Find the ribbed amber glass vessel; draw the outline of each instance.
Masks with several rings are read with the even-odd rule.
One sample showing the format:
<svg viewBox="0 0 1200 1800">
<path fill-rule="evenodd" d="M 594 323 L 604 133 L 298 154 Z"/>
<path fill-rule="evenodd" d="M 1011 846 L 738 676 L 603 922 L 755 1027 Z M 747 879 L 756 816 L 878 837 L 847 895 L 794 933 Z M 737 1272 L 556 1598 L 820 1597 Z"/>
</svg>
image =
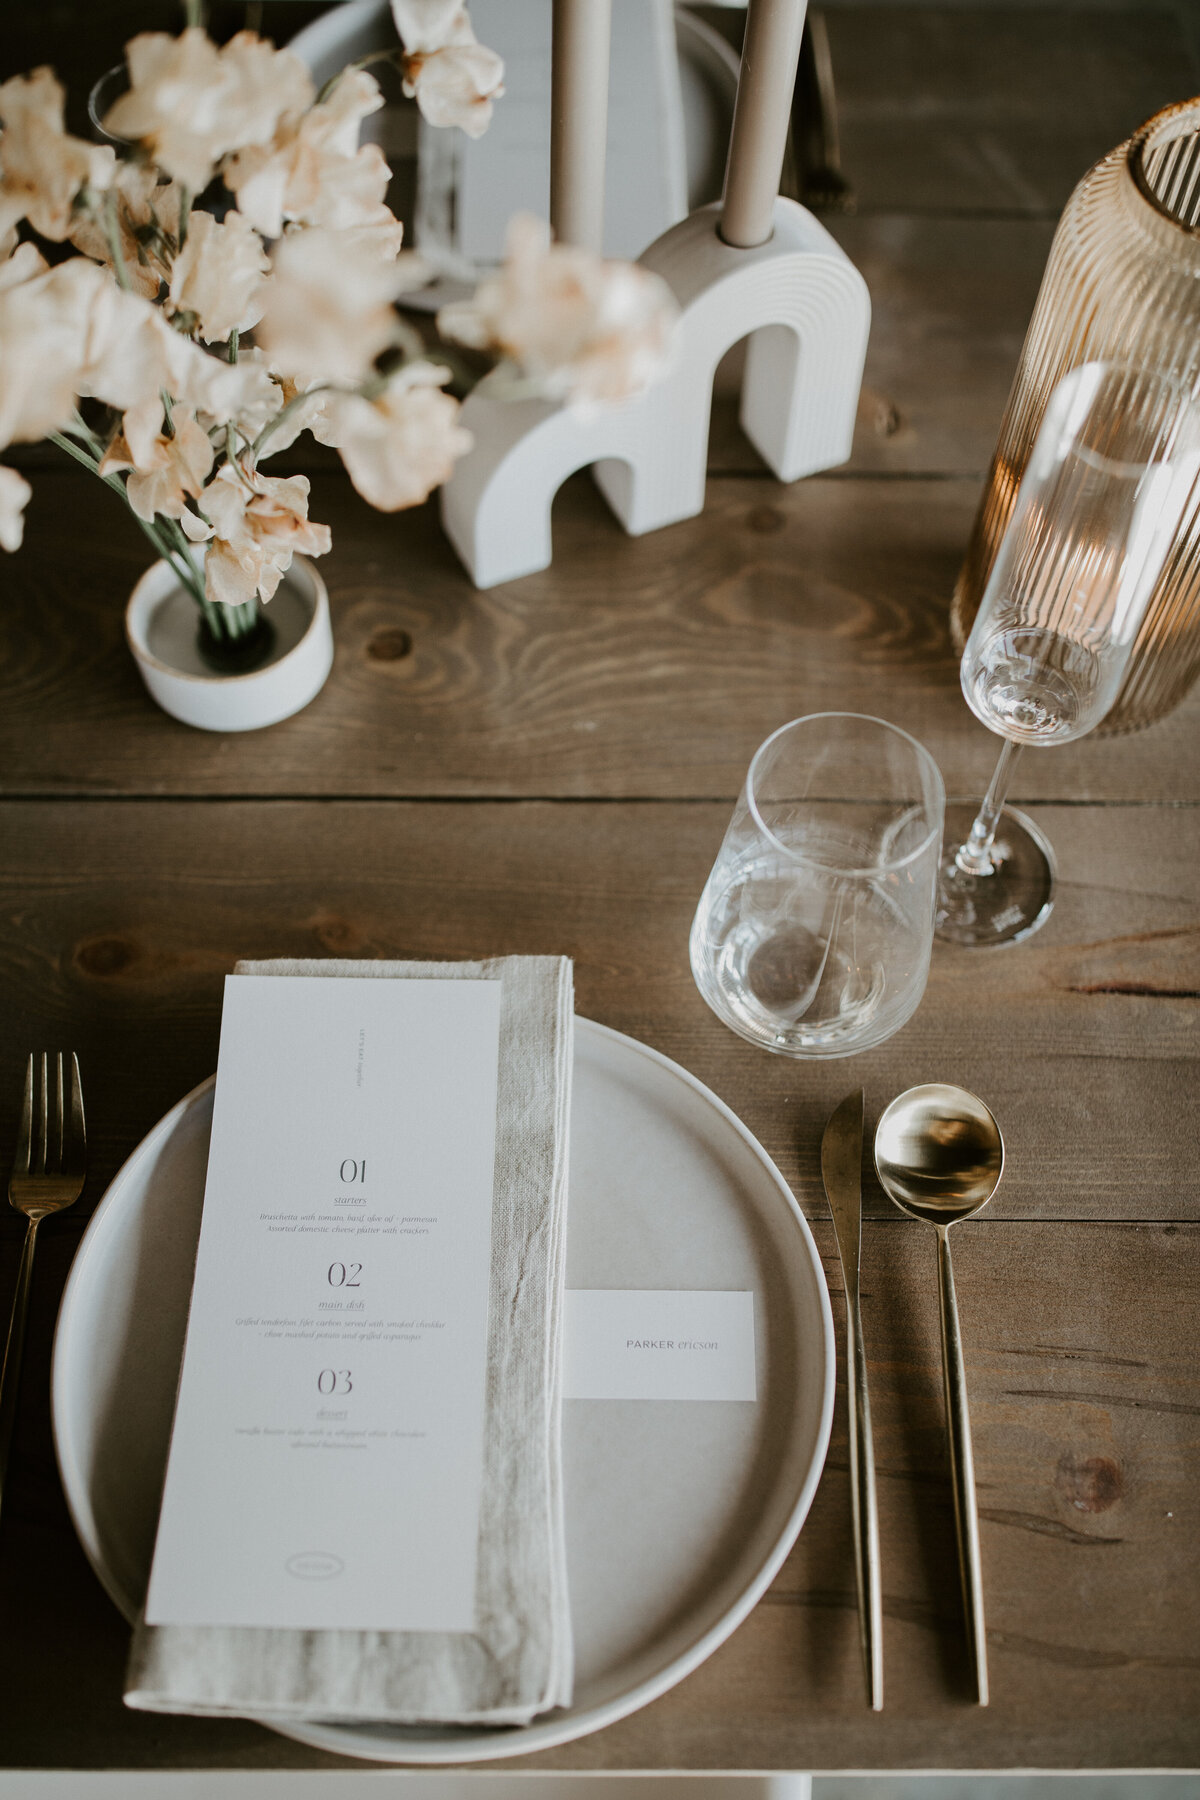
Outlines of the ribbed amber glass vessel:
<svg viewBox="0 0 1200 1800">
<path fill-rule="evenodd" d="M 970 629 L 1050 395 L 1065 372 L 1091 359 L 1117 361 L 1169 373 L 1200 393 L 1200 97 L 1161 112 L 1087 173 L 1072 195 L 1058 227 L 999 436 L 999 441 L 952 606 L 952 629 L 960 649 Z M 1124 684 L 1100 731 L 1134 730 L 1160 718 L 1180 701 L 1200 671 L 1200 489 L 1186 509 L 1177 540 L 1154 592 Z"/>
</svg>

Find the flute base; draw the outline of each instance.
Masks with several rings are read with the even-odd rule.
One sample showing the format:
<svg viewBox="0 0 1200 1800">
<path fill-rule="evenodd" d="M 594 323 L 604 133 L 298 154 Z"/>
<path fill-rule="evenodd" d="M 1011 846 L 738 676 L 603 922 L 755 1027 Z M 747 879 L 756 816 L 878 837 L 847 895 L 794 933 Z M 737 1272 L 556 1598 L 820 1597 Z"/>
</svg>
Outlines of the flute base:
<svg viewBox="0 0 1200 1800">
<path fill-rule="evenodd" d="M 972 874 L 958 867 L 956 851 L 968 839 L 977 809 L 963 802 L 946 806 L 944 842 L 949 848 L 940 867 L 934 932 L 939 941 L 970 947 L 992 947 L 1020 942 L 1041 928 L 1052 911 L 1057 875 L 1055 856 L 1051 844 L 1027 816 L 1013 808 L 1003 808 L 991 851 L 992 867 L 988 874 Z"/>
</svg>

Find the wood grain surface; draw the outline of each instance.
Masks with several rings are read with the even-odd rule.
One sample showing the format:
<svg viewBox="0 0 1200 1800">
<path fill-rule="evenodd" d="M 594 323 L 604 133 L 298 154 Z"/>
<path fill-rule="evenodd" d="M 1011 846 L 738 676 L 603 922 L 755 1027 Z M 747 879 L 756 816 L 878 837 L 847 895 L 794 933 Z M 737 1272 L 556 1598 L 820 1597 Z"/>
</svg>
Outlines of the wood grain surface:
<svg viewBox="0 0 1200 1800">
<path fill-rule="evenodd" d="M 10 565 L 0 630 L 5 702 L 0 711 L 0 792 L 7 794 L 242 794 L 734 799 L 757 743 L 786 720 L 828 708 L 884 716 L 916 735 L 941 763 L 951 795 L 982 797 L 999 741 L 971 718 L 962 697 L 946 611 L 979 490 L 971 479 L 814 478 L 785 489 L 772 481 L 713 480 L 702 516 L 637 540 L 623 535 L 586 474 L 567 483 L 554 506 L 556 561 L 548 571 L 480 594 L 471 587 L 439 529 L 434 505 L 393 518 L 374 513 L 333 474 L 314 479 L 311 514 L 332 525 L 336 549 L 322 570 L 331 590 L 337 658 L 331 683 L 301 715 L 242 741 L 181 726 L 149 704 L 123 639 L 122 598 L 146 562 L 141 535 L 88 476 L 40 474 L 26 546 Z M 1200 772 L 1190 751 L 1200 713 L 1200 691 L 1152 732 L 1029 752 L 1018 769 L 1012 798 L 1177 803 L 1200 795 Z"/>
<path fill-rule="evenodd" d="M 742 1042 L 711 1014 L 695 990 L 686 955 L 690 920 L 728 818 L 725 805 L 508 803 L 89 802 L 0 804 L 0 981 L 6 1027 L 0 1073 L 0 1142 L 14 1129 L 26 1046 L 70 1039 L 88 1071 L 93 1202 L 124 1156 L 163 1111 L 215 1068 L 222 981 L 238 958 L 270 955 L 447 958 L 553 951 L 575 958 L 577 1011 L 652 1044 L 690 1069 L 739 1112 L 779 1162 L 812 1216 L 824 1216 L 816 1156 L 821 1125 L 849 1084 L 864 1083 L 872 1110 L 915 1081 L 953 1079 L 985 1095 L 1008 1137 L 1010 1166 L 989 1218 L 1090 1220 L 1192 1220 L 1200 1193 L 1189 1104 L 1195 1093 L 1200 1001 L 1200 907 L 1194 890 L 1200 822 L 1194 809 L 1046 807 L 1036 811 L 1061 857 L 1062 895 L 1046 928 L 1020 951 L 977 954 L 938 945 L 924 1003 L 897 1037 L 848 1063 L 794 1063 Z"/>
<path fill-rule="evenodd" d="M 386 519 L 360 503 L 328 453 L 303 441 L 291 454 L 336 545 L 322 566 L 332 597 L 338 660 L 327 688 L 298 719 L 239 739 L 188 731 L 145 697 L 123 641 L 122 603 L 148 554 L 109 496 L 40 446 L 6 450 L 34 479 L 25 548 L 6 562 L 0 639 L 0 1148 L 12 1142 L 26 1052 L 47 1043 L 79 1048 L 92 1138 L 84 1202 L 43 1228 L 17 1436 L 0 1537 L 0 1763 L 24 1769 L 299 1769 L 338 1764 L 251 1724 L 131 1715 L 119 1699 L 128 1633 L 85 1565 L 56 1476 L 47 1396 L 56 1304 L 86 1220 L 121 1162 L 157 1117 L 215 1065 L 222 979 L 241 955 L 450 956 L 557 950 L 575 957 L 579 1010 L 675 1056 L 730 1104 L 774 1155 L 815 1227 L 841 1329 L 840 1278 L 817 1171 L 820 1128 L 848 1087 L 866 1087 L 869 1119 L 911 1082 L 954 1079 L 985 1096 L 1002 1122 L 1010 1160 L 996 1200 L 954 1237 L 979 1479 L 994 1704 L 983 1712 L 967 1696 L 944 1440 L 933 1243 L 865 1181 L 864 1317 L 881 1488 L 887 1709 L 875 1718 L 863 1706 L 855 1633 L 844 1399 L 811 1518 L 767 1598 L 711 1661 L 658 1703 L 607 1731 L 528 1761 L 533 1769 L 1189 1768 L 1200 1764 L 1200 1601 L 1197 1591 L 1199 1233 L 1195 1111 L 1200 985 L 1198 693 L 1152 732 L 1026 756 L 1015 785 L 1057 847 L 1062 882 L 1051 923 L 1024 947 L 984 955 L 938 948 L 922 1008 L 893 1041 L 849 1063 L 791 1063 L 744 1045 L 706 1011 L 687 968 L 688 923 L 754 747 L 785 719 L 827 708 L 883 714 L 929 745 L 957 797 L 981 793 L 998 745 L 966 712 L 946 608 L 1059 209 L 1084 170 L 1156 108 L 1200 88 L 1199 33 L 1187 8 L 839 6 L 828 11 L 846 165 L 860 212 L 825 221 L 868 279 L 875 314 L 853 456 L 844 469 L 783 489 L 736 427 L 736 353 L 717 384 L 705 515 L 638 541 L 624 537 L 584 474 L 555 503 L 555 565 L 541 575 L 477 595 L 441 537 L 434 507 Z M 0 77 L 52 60 L 68 78 L 77 130 L 86 91 L 134 29 L 177 27 L 169 0 L 46 0 L 5 20 Z M 0 1306 L 14 1282 L 22 1221 L 0 1213 Z M 272 5 L 266 27 L 284 37 L 317 10 Z M 218 35 L 243 23 L 242 7 L 218 0 Z"/>
<path fill-rule="evenodd" d="M 1194 11 L 1138 4 L 1085 10 L 1050 6 L 828 8 L 827 21 L 838 96 L 843 159 L 863 211 L 969 212 L 977 216 L 1040 216 L 1055 219 L 1082 173 L 1159 109 L 1196 93 L 1199 75 Z"/>
</svg>

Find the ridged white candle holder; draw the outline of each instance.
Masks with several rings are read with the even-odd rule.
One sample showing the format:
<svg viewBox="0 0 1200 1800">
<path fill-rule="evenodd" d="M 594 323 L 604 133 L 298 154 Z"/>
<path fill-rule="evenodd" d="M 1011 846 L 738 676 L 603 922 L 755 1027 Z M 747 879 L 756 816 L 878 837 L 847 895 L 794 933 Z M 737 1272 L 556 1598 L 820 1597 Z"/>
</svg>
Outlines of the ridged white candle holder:
<svg viewBox="0 0 1200 1800">
<path fill-rule="evenodd" d="M 719 204 L 699 210 L 661 236 L 639 260 L 666 280 L 681 306 L 676 360 L 669 374 L 636 400 L 582 414 L 552 402 L 504 400 L 483 381 L 464 405 L 462 418 L 476 442 L 441 491 L 443 526 L 477 588 L 485 588 L 541 570 L 552 561 L 551 510 L 554 495 L 568 475 L 590 464 L 605 498 L 627 532 L 634 536 L 694 516 L 703 510 L 713 381 L 719 361 L 732 345 L 749 336 L 740 414 L 743 430 L 781 481 L 790 482 L 849 459 L 870 321 L 870 301 L 865 281 L 832 237 L 805 208 L 782 197 L 775 199 L 772 236 L 758 247 L 732 248 L 718 236 Z"/>
</svg>

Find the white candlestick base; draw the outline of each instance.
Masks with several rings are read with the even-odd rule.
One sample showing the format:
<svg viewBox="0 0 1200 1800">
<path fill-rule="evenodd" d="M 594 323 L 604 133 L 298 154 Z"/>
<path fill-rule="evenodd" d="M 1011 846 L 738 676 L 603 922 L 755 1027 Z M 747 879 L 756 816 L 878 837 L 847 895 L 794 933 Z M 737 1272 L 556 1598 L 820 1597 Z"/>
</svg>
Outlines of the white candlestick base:
<svg viewBox="0 0 1200 1800">
<path fill-rule="evenodd" d="M 504 401 L 483 382 L 465 403 L 462 418 L 476 442 L 442 490 L 442 523 L 476 586 L 483 588 L 541 570 L 551 562 L 550 512 L 555 492 L 569 474 L 591 463 L 603 495 L 628 533 L 635 535 L 696 515 L 703 509 L 713 376 L 720 359 L 733 344 L 750 335 L 741 403 L 741 426 L 780 480 L 789 482 L 848 460 L 870 321 L 870 301 L 864 280 L 827 231 L 800 205 L 779 197 L 770 240 L 754 248 L 733 248 L 718 237 L 719 204 L 704 208 L 671 228 L 640 259 L 665 278 L 682 306 L 677 357 L 671 373 L 638 399 L 582 416 L 545 401 Z"/>
</svg>

